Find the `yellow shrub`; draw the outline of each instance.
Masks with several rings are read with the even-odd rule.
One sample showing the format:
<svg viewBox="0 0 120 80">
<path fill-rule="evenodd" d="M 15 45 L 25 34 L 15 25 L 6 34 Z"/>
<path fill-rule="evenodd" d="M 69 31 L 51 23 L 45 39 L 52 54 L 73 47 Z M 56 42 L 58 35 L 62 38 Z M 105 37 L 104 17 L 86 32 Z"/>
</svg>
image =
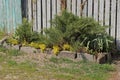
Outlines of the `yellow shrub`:
<svg viewBox="0 0 120 80">
<path fill-rule="evenodd" d="M 39 48 L 40 48 L 42 52 L 46 49 L 46 45 L 44 44 L 39 44 Z"/>
<path fill-rule="evenodd" d="M 63 46 L 63 50 L 70 50 L 71 48 L 72 47 L 68 44 L 64 44 Z"/>
<path fill-rule="evenodd" d="M 28 45 L 37 49 L 39 48 L 39 44 L 37 43 L 32 42 Z"/>
<path fill-rule="evenodd" d="M 22 46 L 26 46 L 28 43 L 25 39 L 23 43 L 22 41 Z"/>
<path fill-rule="evenodd" d="M 58 54 L 60 50 L 59 46 L 53 46 L 53 52 L 56 56 Z"/>
<path fill-rule="evenodd" d="M 14 45 L 17 45 L 18 44 L 18 40 L 11 38 L 9 40 L 8 38 L 8 43 L 10 43 Z"/>
</svg>

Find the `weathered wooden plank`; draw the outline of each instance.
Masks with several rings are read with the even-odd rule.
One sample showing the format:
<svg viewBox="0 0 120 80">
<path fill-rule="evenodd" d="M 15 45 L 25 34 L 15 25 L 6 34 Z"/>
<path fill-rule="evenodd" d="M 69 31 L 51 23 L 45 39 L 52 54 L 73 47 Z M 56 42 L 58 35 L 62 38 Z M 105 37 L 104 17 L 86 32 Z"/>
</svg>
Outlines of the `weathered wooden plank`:
<svg viewBox="0 0 120 80">
<path fill-rule="evenodd" d="M 8 16 L 9 18 L 9 1 L 6 0 L 5 2 L 6 6 L 6 26 L 8 30 L 8 33 L 10 33 L 11 29 L 9 25 L 10 25 L 9 20 Z M 14 24 L 14 26 L 12 28 L 16 26 Z"/>
<path fill-rule="evenodd" d="M 10 4 L 11 10 L 10 8 L 11 20 L 10 27 L 12 28 L 8 30 L 12 31 L 12 29 L 15 29 L 15 20 L 16 16 L 15 13 L 18 14 L 14 11 L 16 11 L 15 8 L 16 5 L 10 1 L 9 6 Z M 14 0 L 15 4 L 17 2 Z"/>
<path fill-rule="evenodd" d="M 14 0 L 15 3 L 18 3 L 18 4 L 14 4 L 14 13 L 13 11 L 14 15 L 14 20 L 13 18 L 14 22 L 14 28 L 11 28 L 11 31 L 14 31 L 16 28 L 17 24 L 15 24 L 19 22 L 19 18 L 17 22 L 17 19 L 19 17 L 19 13 L 18 8 L 19 10 L 18 6 L 19 6 L 19 0 Z M 17 7 L 16 8 L 16 6 L 17 6 Z"/>
<path fill-rule="evenodd" d="M 0 0 L 0 10 L 2 10 L 2 0 Z M 2 26 L 2 19 L 0 19 L 0 29 Z M 3 12 L 0 12 L 0 18 L 2 13 Z"/>
<path fill-rule="evenodd" d="M 32 6 L 31 3 L 32 5 L 32 1 L 30 0 L 28 0 L 28 20 L 31 21 L 32 21 L 32 8 L 31 10 Z"/>
<path fill-rule="evenodd" d="M 0 11 L 1 15 L 0 16 L 2 17 L 1 22 L 1 26 L 0 27 L 3 28 L 4 27 L 3 24 L 4 14 L 3 16 L 4 9 L 3 0 L 1 0 L 1 6 L 2 6 L 0 10 L 2 11 Z"/>
<path fill-rule="evenodd" d="M 82 6 L 84 7 L 83 10 L 83 14 L 82 14 L 85 18 L 87 15 L 87 4 L 86 0 L 83 0 L 83 4 L 84 2 L 86 3 Z M 88 12 L 90 10 L 93 8 L 91 6 L 91 9 L 89 8 Z M 91 11 L 91 13 L 92 13 L 92 12 Z"/>
<path fill-rule="evenodd" d="M 99 13 L 98 14 L 99 8 L 98 10 L 99 5 L 98 7 L 99 1 L 100 0 L 94 0 L 94 18 L 97 22 L 98 20 L 98 15 Z"/>
<path fill-rule="evenodd" d="M 61 1 L 59 0 L 57 0 L 57 14 L 59 15 L 61 11 Z"/>
<path fill-rule="evenodd" d="M 88 17 L 92 17 L 92 1 L 94 0 L 88 0 Z"/>
<path fill-rule="evenodd" d="M 15 18 L 14 25 L 15 23 L 14 32 L 17 26 L 18 28 L 18 25 L 22 23 L 22 18 L 21 5 L 21 0 L 16 0 L 17 5 L 16 3 L 15 6 L 15 10 L 14 8 L 15 12 L 14 10 Z M 11 3 L 13 3 L 12 0 Z M 13 32 L 13 31 L 14 30 L 10 31 Z M 12 27 L 11 25 L 10 27 Z"/>
<path fill-rule="evenodd" d="M 67 10 L 68 12 L 72 12 L 71 9 L 72 5 L 71 0 L 67 0 Z"/>
<path fill-rule="evenodd" d="M 81 12 L 80 12 L 81 0 L 77 0 L 77 16 L 81 16 L 80 15 Z"/>
<path fill-rule="evenodd" d="M 102 26 L 103 24 L 104 12 L 104 0 L 99 0 L 99 6 L 100 4 L 99 9 L 99 21 L 101 24 Z"/>
<path fill-rule="evenodd" d="M 33 6 L 33 31 L 37 31 L 37 24 L 36 17 L 37 19 L 36 12 L 36 1 L 33 0 L 32 2 Z"/>
<path fill-rule="evenodd" d="M 4 4 L 5 12 L 4 12 L 6 16 L 3 17 L 5 17 L 4 24 L 7 30 L 8 27 L 7 26 L 7 5 L 6 7 L 7 4 L 5 0 Z"/>
<path fill-rule="evenodd" d="M 112 0 L 111 13 L 111 37 L 112 35 L 115 39 L 115 29 L 116 17 L 116 0 Z"/>
<path fill-rule="evenodd" d="M 38 28 L 38 30 L 36 31 L 41 32 L 41 28 L 42 24 L 41 20 L 42 18 L 40 17 L 42 17 L 41 13 L 42 15 L 41 8 L 41 0 L 37 0 L 37 20 L 38 24 L 37 22 Z"/>
<path fill-rule="evenodd" d="M 0 18 L 1 16 L 0 21 L 0 29 L 3 29 L 3 27 L 5 31 L 9 33 L 11 32 L 15 32 L 14 31 L 17 26 L 19 22 L 20 24 L 20 22 L 22 18 L 18 16 L 21 16 L 21 12 L 20 14 L 21 10 L 21 0 L 0 0 Z"/>
<path fill-rule="evenodd" d="M 50 16 L 51 12 L 51 8 L 49 8 L 53 5 L 50 5 L 50 2 L 52 1 L 48 0 L 47 1 L 47 27 L 48 29 L 51 25 L 50 26 L 51 14 Z"/>
<path fill-rule="evenodd" d="M 76 0 L 72 0 L 72 12 L 75 16 L 76 14 L 76 8 L 77 10 L 76 5 Z"/>
<path fill-rule="evenodd" d="M 117 42 L 117 46 L 120 51 L 120 0 L 118 0 L 117 4 L 118 2 L 117 7 L 118 5 L 117 10 L 117 38 L 116 36 Z"/>
<path fill-rule="evenodd" d="M 110 0 L 105 0 L 105 25 L 109 26 L 109 24 L 110 20 L 109 22 L 110 16 Z M 105 31 L 107 31 L 108 34 L 109 32 L 109 28 Z"/>
<path fill-rule="evenodd" d="M 3 3 L 3 15 L 2 13 L 3 17 L 3 25 L 6 31 L 7 31 L 6 28 L 7 30 L 6 21 L 6 1 L 4 0 Z"/>
<path fill-rule="evenodd" d="M 54 18 L 57 12 L 56 9 L 57 8 L 56 4 L 56 0 L 52 0 L 52 20 Z"/>
<path fill-rule="evenodd" d="M 47 20 L 47 16 L 46 7 L 47 9 L 46 5 L 46 3 L 47 5 L 46 0 L 42 0 L 42 12 L 43 16 L 42 14 L 43 18 L 43 29 L 47 27 L 47 22 L 46 24 Z"/>
</svg>

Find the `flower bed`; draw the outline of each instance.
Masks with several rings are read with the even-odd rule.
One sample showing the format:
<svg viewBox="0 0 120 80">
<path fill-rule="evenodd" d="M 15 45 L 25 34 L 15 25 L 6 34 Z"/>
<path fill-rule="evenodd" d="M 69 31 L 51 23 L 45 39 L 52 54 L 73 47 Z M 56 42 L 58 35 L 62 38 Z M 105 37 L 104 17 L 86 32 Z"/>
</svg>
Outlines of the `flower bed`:
<svg viewBox="0 0 120 80">
<path fill-rule="evenodd" d="M 23 52 L 28 53 L 33 53 L 31 54 L 37 53 L 48 54 L 53 55 L 53 54 L 57 56 L 55 57 L 63 58 L 67 58 L 77 60 L 87 61 L 101 63 L 105 63 L 111 60 L 111 55 L 107 53 L 99 53 L 97 56 L 86 53 L 81 53 L 83 52 L 80 53 L 76 52 L 78 53 L 70 51 L 68 51 L 67 50 L 65 51 L 66 50 L 61 51 L 58 52 L 57 55 L 54 53 L 56 51 L 56 48 L 55 51 L 53 50 L 55 49 L 47 48 L 45 49 L 44 52 L 40 49 L 37 49 L 33 47 L 27 46 L 22 46 L 20 50 Z M 15 49 L 19 50 L 19 45 L 10 45 L 5 42 L 4 42 L 3 46 L 8 49 L 12 49 L 10 48 Z M 59 47 L 55 47 L 57 48 Z"/>
<path fill-rule="evenodd" d="M 107 55 L 107 54 L 105 55 L 101 53 L 107 52 L 105 53 L 110 53 L 113 47 L 114 43 L 114 39 L 106 33 L 107 26 L 103 26 L 101 25 L 93 19 L 91 18 L 79 18 L 79 17 L 67 12 L 68 11 L 62 11 L 64 12 L 60 15 L 58 16 L 57 14 L 56 16 L 51 22 L 51 27 L 43 30 L 39 33 L 34 31 L 32 31 L 32 27 L 31 23 L 28 22 L 27 19 L 23 19 L 23 23 L 18 27 L 12 37 L 8 38 L 6 42 L 11 46 L 17 45 L 17 49 L 25 51 L 25 52 L 30 51 L 30 53 L 47 53 L 56 55 L 60 57 L 67 57 L 73 59 L 86 60 L 90 61 L 99 62 L 100 60 L 101 59 Z M 98 54 L 100 53 L 102 54 L 101 55 Z M 43 33 L 44 31 L 44 34 L 40 34 Z M 96 60 L 99 59 L 99 61 Z M 77 53 L 74 53 L 75 52 Z M 101 56 L 102 55 L 102 58 Z"/>
</svg>

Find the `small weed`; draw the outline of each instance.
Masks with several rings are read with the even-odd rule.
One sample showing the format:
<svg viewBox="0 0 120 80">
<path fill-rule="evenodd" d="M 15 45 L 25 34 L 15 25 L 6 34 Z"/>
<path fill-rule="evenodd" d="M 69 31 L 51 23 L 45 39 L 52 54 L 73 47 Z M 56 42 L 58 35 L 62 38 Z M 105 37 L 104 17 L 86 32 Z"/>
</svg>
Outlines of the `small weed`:
<svg viewBox="0 0 120 80">
<path fill-rule="evenodd" d="M 63 79 L 69 80 L 73 80 L 75 78 L 71 75 L 67 74 L 55 74 L 54 76 L 62 80 Z"/>
<path fill-rule="evenodd" d="M 50 58 L 50 61 L 54 63 L 57 63 L 58 61 L 58 59 L 54 57 Z"/>
<path fill-rule="evenodd" d="M 60 60 L 61 64 L 62 62 L 67 63 L 74 63 L 74 61 L 66 58 L 61 58 Z"/>
<path fill-rule="evenodd" d="M 18 50 L 12 49 L 8 50 L 9 57 L 10 56 L 18 56 L 22 54 L 23 53 Z"/>
<path fill-rule="evenodd" d="M 0 52 L 6 52 L 6 49 L 2 46 L 0 44 Z"/>
<path fill-rule="evenodd" d="M 66 58 L 59 58 L 54 57 L 50 58 L 50 61 L 56 63 L 74 63 L 74 61 Z"/>
<path fill-rule="evenodd" d="M 26 61 L 21 63 L 17 66 L 21 69 L 23 69 L 29 71 L 36 71 L 36 64 L 32 62 L 28 61 Z"/>
<path fill-rule="evenodd" d="M 5 58 L 4 57 L 0 55 L 0 62 L 3 62 Z"/>
<path fill-rule="evenodd" d="M 12 60 L 8 60 L 7 62 L 9 66 L 16 66 L 17 64 L 17 62 Z"/>
</svg>

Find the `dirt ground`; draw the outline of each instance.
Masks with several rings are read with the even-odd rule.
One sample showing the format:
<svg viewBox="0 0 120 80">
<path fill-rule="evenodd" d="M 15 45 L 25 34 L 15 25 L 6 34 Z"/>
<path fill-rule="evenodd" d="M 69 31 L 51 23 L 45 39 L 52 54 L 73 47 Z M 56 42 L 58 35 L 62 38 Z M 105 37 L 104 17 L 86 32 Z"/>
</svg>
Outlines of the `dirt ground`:
<svg viewBox="0 0 120 80">
<path fill-rule="evenodd" d="M 110 80 L 120 80 L 120 55 L 117 55 L 117 57 L 113 58 L 113 63 L 111 64 L 115 65 L 116 71 L 114 73 L 113 72 L 111 77 Z"/>
<path fill-rule="evenodd" d="M 112 64 L 115 65 L 116 71 L 111 73 L 112 75 L 109 80 L 120 80 L 120 55 L 117 55 L 117 57 L 114 57 L 113 60 Z M 22 49 L 22 51 L 23 51 L 29 54 L 29 56 L 26 56 L 26 57 L 34 59 L 32 60 L 36 62 L 37 61 L 39 62 L 37 63 L 44 62 L 44 60 L 48 60 L 45 58 L 50 58 L 52 56 L 48 55 L 50 56 L 46 56 L 45 54 L 40 55 L 40 54 L 35 55 L 37 54 L 30 54 L 28 53 L 32 53 L 31 50 L 27 49 Z M 19 61 L 19 58 L 17 58 L 18 59 Z M 21 58 L 23 58 L 22 56 Z M 21 60 L 22 59 L 20 59 L 20 60 Z"/>
<path fill-rule="evenodd" d="M 12 58 L 18 62 L 26 61 L 24 60 L 27 59 L 33 60 L 32 61 L 37 63 L 41 65 L 44 61 L 45 63 L 47 59 L 48 60 L 49 57 L 50 59 L 51 55 L 47 56 L 49 55 L 43 54 L 38 54 L 33 52 L 33 51 L 37 52 L 37 51 L 31 48 L 32 49 L 25 47 L 21 49 L 22 51 L 28 54 L 28 55 L 21 56 L 15 57 Z M 116 71 L 111 73 L 112 75 L 109 80 L 120 80 L 120 55 L 119 55 L 113 59 L 113 63 L 111 64 L 115 65 L 116 69 Z M 17 46 L 13 47 L 17 49 L 18 47 Z M 31 53 L 32 53 L 32 54 L 31 55 Z M 52 54 L 52 56 L 53 56 L 53 55 Z"/>
</svg>

